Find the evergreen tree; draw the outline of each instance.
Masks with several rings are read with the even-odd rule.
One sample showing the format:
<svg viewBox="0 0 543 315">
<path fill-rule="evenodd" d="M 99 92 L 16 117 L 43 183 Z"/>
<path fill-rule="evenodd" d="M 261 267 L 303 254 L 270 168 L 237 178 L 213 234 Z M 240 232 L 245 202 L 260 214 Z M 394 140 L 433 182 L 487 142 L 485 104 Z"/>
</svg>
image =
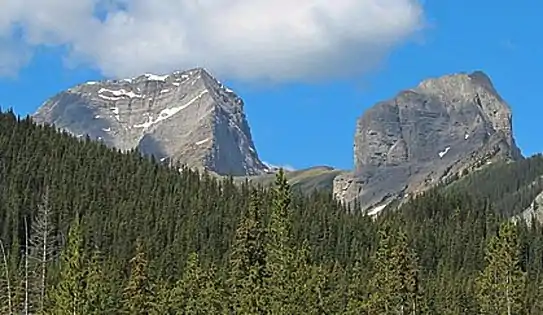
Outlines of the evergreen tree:
<svg viewBox="0 0 543 315">
<path fill-rule="evenodd" d="M 165 281 L 157 281 L 154 291 L 156 296 L 155 301 L 155 306 L 150 314 L 154 315 L 175 314 L 181 313 L 176 308 L 175 302 L 172 297 L 173 289 L 170 284 Z"/>
<path fill-rule="evenodd" d="M 286 314 L 290 313 L 290 309 L 293 305 L 289 303 L 292 297 L 292 286 L 291 279 L 294 253 L 290 243 L 289 235 L 291 227 L 291 204 L 290 186 L 284 173 L 281 168 L 277 174 L 272 192 L 272 202 L 270 218 L 267 235 L 268 239 L 266 246 L 267 259 L 266 272 L 270 275 L 266 283 L 267 294 L 269 299 L 269 310 L 271 314 Z"/>
<path fill-rule="evenodd" d="M 114 289 L 113 291 L 113 281 L 107 277 L 102 267 L 103 261 L 102 255 L 99 250 L 95 250 L 92 255 L 89 262 L 87 264 L 85 272 L 86 294 L 86 298 L 85 302 L 86 306 L 87 314 L 91 315 L 110 314 L 116 311 L 117 308 Z"/>
<path fill-rule="evenodd" d="M 399 296 L 400 310 L 399 314 L 411 315 L 420 314 L 422 310 L 421 300 L 420 273 L 417 254 L 410 248 L 406 233 L 400 230 L 397 235 L 396 243 L 394 247 L 392 261 L 396 266 L 400 285 L 397 289 Z"/>
<path fill-rule="evenodd" d="M 243 215 L 236 232 L 230 259 L 231 271 L 229 282 L 229 290 L 232 297 L 232 306 L 237 314 L 265 314 L 266 309 L 265 300 L 264 284 L 266 277 L 266 269 L 265 232 L 262 221 L 261 209 L 262 205 L 258 191 L 254 189 L 252 189 L 250 203 L 248 210 L 244 211 Z"/>
<path fill-rule="evenodd" d="M 380 240 L 378 249 L 373 258 L 373 276 L 370 282 L 370 292 L 366 307 L 367 313 L 372 314 L 384 314 L 382 315 L 394 314 L 398 311 L 395 308 L 395 298 L 397 297 L 396 290 L 399 286 L 398 282 L 399 280 L 398 276 L 395 272 L 394 262 L 391 260 L 393 256 L 393 240 L 390 234 L 390 229 L 385 229 L 380 232 Z"/>
<path fill-rule="evenodd" d="M 68 242 L 61 254 L 59 282 L 52 291 L 50 295 L 52 307 L 49 313 L 54 314 L 79 314 L 84 315 L 88 313 L 86 307 L 86 284 L 84 274 L 83 242 L 80 222 L 77 218 L 70 227 L 68 237 Z"/>
<path fill-rule="evenodd" d="M 365 288 L 367 284 L 364 273 L 364 267 L 362 264 L 360 259 L 357 259 L 350 273 L 350 278 L 348 290 L 348 297 L 346 310 L 344 315 L 356 315 L 361 314 L 365 311 L 366 296 L 366 292 Z"/>
<path fill-rule="evenodd" d="M 417 257 L 414 251 L 409 247 L 406 234 L 400 230 L 393 235 L 389 229 L 386 229 L 381 232 L 381 239 L 379 247 L 374 258 L 374 263 L 373 276 L 370 282 L 371 293 L 366 305 L 368 314 L 421 314 L 420 306 L 419 271 Z M 359 299 L 354 299 L 355 308 L 362 304 Z"/>
<path fill-rule="evenodd" d="M 324 307 L 324 300 L 321 289 L 324 281 L 317 273 L 319 269 L 317 265 L 312 264 L 310 257 L 309 246 L 304 242 L 295 250 L 295 254 L 292 263 L 292 270 L 290 274 L 288 284 L 289 296 L 287 302 L 288 308 L 291 314 L 322 314 Z"/>
<path fill-rule="evenodd" d="M 197 253 L 191 253 L 188 258 L 182 279 L 179 280 L 173 290 L 172 296 L 172 300 L 174 312 L 189 315 L 218 314 L 222 314 L 226 312 L 225 304 L 223 302 L 223 294 L 218 286 L 218 283 L 214 269 L 204 270 L 200 264 L 199 258 Z"/>
<path fill-rule="evenodd" d="M 122 302 L 124 313 L 133 315 L 138 314 L 148 314 L 154 311 L 154 294 L 151 280 L 149 279 L 148 270 L 148 263 L 142 242 L 138 238 L 136 245 L 136 254 L 130 261 L 130 265 L 131 267 L 128 282 L 123 291 Z"/>
<path fill-rule="evenodd" d="M 519 247 L 516 228 L 513 223 L 508 222 L 501 224 L 498 235 L 491 238 L 487 245 L 485 257 L 487 262 L 486 266 L 478 278 L 477 284 L 478 290 L 478 297 L 481 314 L 505 315 L 520 314 L 522 308 L 522 304 L 525 285 L 525 275 L 520 267 L 519 260 Z"/>
</svg>

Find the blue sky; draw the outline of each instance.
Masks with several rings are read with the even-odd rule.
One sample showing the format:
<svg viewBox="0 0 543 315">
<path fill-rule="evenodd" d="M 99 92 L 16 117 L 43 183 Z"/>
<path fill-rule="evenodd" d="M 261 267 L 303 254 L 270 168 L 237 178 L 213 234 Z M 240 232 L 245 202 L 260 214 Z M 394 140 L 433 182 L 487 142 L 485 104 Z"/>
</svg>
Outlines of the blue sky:
<svg viewBox="0 0 543 315">
<path fill-rule="evenodd" d="M 456 72 L 482 70 L 488 74 L 499 92 L 513 108 L 515 137 L 525 156 L 543 151 L 543 108 L 539 95 L 543 70 L 543 43 L 539 40 L 542 21 L 543 3 L 530 0 L 429 1 L 422 4 L 422 28 L 383 44 L 378 37 L 393 38 L 392 26 L 373 37 L 355 38 L 356 34 L 341 41 L 328 41 L 339 47 L 327 47 L 326 51 L 307 48 L 302 59 L 274 58 L 279 52 L 260 62 L 258 47 L 241 46 L 246 56 L 231 56 L 228 51 L 218 53 L 223 59 L 207 54 L 198 54 L 198 50 L 187 44 L 173 52 L 184 51 L 190 63 L 163 62 L 167 57 L 178 58 L 172 51 L 165 51 L 163 56 L 154 51 L 154 60 L 136 54 L 134 62 L 113 54 L 117 47 L 107 47 L 99 51 L 93 46 L 92 35 L 54 27 L 47 21 L 50 32 L 45 34 L 32 33 L 32 28 L 38 29 L 41 25 L 24 24 L 29 20 L 14 9 L 10 22 L 23 26 L 10 34 L 2 33 L 2 14 L 0 14 L 0 44 L 11 49 L 0 52 L 0 101 L 3 108 L 10 106 L 22 115 L 34 112 L 41 103 L 56 93 L 76 84 L 109 76 L 135 74 L 143 71 L 161 73 L 195 65 L 209 66 L 212 72 L 217 68 L 218 78 L 236 91 L 245 101 L 247 114 L 257 148 L 262 159 L 270 163 L 301 168 L 317 165 L 328 165 L 348 169 L 353 163 L 353 138 L 356 120 L 370 106 L 378 101 L 391 97 L 400 90 L 412 87 L 425 78 Z M 407 0 L 387 0 L 392 7 L 387 8 L 391 17 L 411 27 L 413 14 L 403 16 L 399 6 L 415 2 Z M 274 37 L 267 33 L 270 43 L 279 47 L 293 48 L 292 42 L 271 42 Z M 332 23 L 336 33 L 349 30 L 347 26 Z M 145 68 L 131 67 L 135 63 L 140 64 L 137 58 L 142 58 Z M 349 5 L 349 0 L 338 0 L 337 4 Z M 370 26 L 377 28 L 381 23 L 377 19 Z M 258 79 L 267 76 L 273 83 Z M 368 8 L 361 4 L 357 9 L 362 10 Z M 308 41 L 304 48 L 317 41 Z M 85 56 L 86 50 L 94 52 Z M 21 67 L 9 67 L 21 63 Z"/>
</svg>

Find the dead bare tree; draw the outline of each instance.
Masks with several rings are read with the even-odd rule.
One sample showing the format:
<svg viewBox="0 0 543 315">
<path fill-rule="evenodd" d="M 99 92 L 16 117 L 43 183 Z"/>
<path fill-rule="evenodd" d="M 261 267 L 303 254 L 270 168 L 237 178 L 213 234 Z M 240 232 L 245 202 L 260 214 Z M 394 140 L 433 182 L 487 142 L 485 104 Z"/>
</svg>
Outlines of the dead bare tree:
<svg viewBox="0 0 543 315">
<path fill-rule="evenodd" d="M 7 289 L 8 314 L 11 315 L 13 314 L 12 296 L 11 289 L 10 278 L 8 262 L 7 255 L 2 240 L 0 240 L 0 248 L 2 252 L 3 263 L 4 267 L 6 285 Z"/>
<path fill-rule="evenodd" d="M 35 294 L 35 304 L 38 310 L 43 310 L 45 301 L 47 282 L 47 270 L 48 264 L 56 257 L 57 245 L 55 234 L 55 229 L 52 220 L 51 209 L 49 205 L 49 193 L 46 189 L 42 202 L 38 207 L 38 210 L 33 220 L 31 229 L 30 248 L 31 249 L 30 256 L 32 262 L 35 267 L 33 269 L 35 277 L 33 282 L 33 286 L 37 292 Z"/>
<path fill-rule="evenodd" d="M 29 315 L 29 276 L 28 278 L 29 270 L 29 254 L 28 256 L 29 250 L 29 241 L 28 224 L 26 216 L 24 220 L 25 232 L 25 237 L 24 264 L 25 264 L 24 271 L 25 275 L 24 280 L 25 294 L 24 303 L 24 307 L 23 311 L 25 315 Z"/>
</svg>

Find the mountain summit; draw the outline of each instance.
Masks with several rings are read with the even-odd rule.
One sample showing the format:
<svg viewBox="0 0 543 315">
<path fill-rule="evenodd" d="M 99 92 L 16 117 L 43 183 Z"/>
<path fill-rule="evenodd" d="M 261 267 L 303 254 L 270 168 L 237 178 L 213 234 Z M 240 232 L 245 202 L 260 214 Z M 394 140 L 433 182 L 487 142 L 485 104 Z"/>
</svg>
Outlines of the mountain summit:
<svg viewBox="0 0 543 315">
<path fill-rule="evenodd" d="M 146 155 L 151 155 L 162 161 L 178 161 L 192 167 L 203 168 L 221 175 L 256 175 L 264 172 L 268 169 L 259 159 L 244 111 L 244 103 L 233 91 L 224 86 L 202 67 L 186 71 L 179 71 L 166 75 L 145 74 L 131 79 L 111 80 L 84 83 L 62 92 L 45 102 L 33 116 L 34 122 L 52 124 L 79 137 L 87 136 L 124 151 L 136 148 Z"/>
<path fill-rule="evenodd" d="M 364 113 L 357 123 L 354 144 L 354 172 L 338 176 L 334 183 L 334 193 L 338 199 L 348 202 L 358 199 L 363 208 L 377 214 L 392 199 L 405 197 L 422 191 L 454 176 L 460 176 L 480 166 L 498 160 L 515 160 L 523 158 L 513 138 L 511 109 L 496 91 L 487 75 L 479 71 L 470 74 L 462 73 L 443 76 L 422 81 L 417 87 L 401 92 L 391 99 L 378 103 Z"/>
</svg>

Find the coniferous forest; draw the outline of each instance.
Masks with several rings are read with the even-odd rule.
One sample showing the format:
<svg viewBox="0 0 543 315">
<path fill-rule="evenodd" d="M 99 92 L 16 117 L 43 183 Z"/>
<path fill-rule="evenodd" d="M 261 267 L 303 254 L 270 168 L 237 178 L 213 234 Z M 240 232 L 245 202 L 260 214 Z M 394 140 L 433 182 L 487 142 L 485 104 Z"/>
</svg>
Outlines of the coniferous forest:
<svg viewBox="0 0 543 315">
<path fill-rule="evenodd" d="M 291 190 L 283 172 L 278 172 L 273 187 L 267 188 L 246 183 L 236 184 L 232 178 L 221 179 L 182 167 L 161 165 L 137 152 L 120 153 L 90 139 L 77 139 L 52 127 L 35 125 L 28 117 L 23 119 L 8 111 L 0 115 L 0 314 L 394 314 L 543 314 L 543 227 L 535 221 L 529 226 L 523 223 L 513 224 L 508 218 L 526 208 L 543 187 L 543 156 L 537 156 L 514 163 L 494 165 L 473 173 L 450 185 L 438 187 L 374 219 L 342 206 L 326 191 L 299 193 Z"/>
</svg>

